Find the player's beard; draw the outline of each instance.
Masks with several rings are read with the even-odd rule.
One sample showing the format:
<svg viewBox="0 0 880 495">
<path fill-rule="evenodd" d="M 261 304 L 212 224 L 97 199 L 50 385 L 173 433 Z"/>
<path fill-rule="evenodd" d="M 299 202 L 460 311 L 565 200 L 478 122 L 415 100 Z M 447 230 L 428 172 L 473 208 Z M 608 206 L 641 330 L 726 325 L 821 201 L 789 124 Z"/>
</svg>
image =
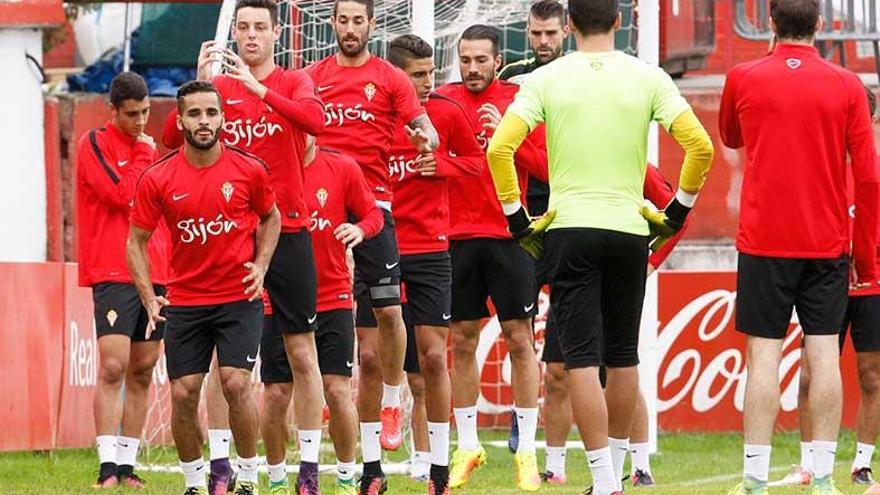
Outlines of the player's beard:
<svg viewBox="0 0 880 495">
<path fill-rule="evenodd" d="M 366 49 L 370 35 L 369 28 L 364 34 L 356 40 L 353 37 L 349 38 L 345 36 L 340 36 L 337 32 L 337 41 L 339 49 L 346 57 L 355 57 L 361 54 Z M 357 41 L 357 45 L 352 49 L 347 48 L 344 42 L 348 40 Z"/>
<path fill-rule="evenodd" d="M 542 55 L 536 50 L 534 50 L 535 57 L 539 65 L 543 65 L 553 61 L 561 56 L 562 50 L 561 44 L 557 49 L 551 51 L 550 55 Z"/>
<path fill-rule="evenodd" d="M 479 74 L 470 73 L 464 78 L 465 86 L 471 93 L 478 94 L 483 92 L 495 79 L 494 73 L 486 74 L 481 73 Z M 471 86 L 475 84 L 478 86 Z"/>
<path fill-rule="evenodd" d="M 208 141 L 201 141 L 195 136 L 195 132 L 188 129 L 184 129 L 184 136 L 186 140 L 193 148 L 204 151 L 210 149 L 218 142 L 220 135 L 219 129 L 213 130 L 213 137 Z M 197 129 L 197 131 L 202 129 Z"/>
</svg>

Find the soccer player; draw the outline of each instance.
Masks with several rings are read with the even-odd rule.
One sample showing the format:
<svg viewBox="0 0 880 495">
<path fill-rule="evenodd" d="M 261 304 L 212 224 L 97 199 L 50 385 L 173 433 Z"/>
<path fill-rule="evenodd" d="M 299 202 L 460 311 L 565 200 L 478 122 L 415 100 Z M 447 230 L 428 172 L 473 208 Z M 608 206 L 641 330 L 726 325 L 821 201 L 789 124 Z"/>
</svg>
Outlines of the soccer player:
<svg viewBox="0 0 880 495">
<path fill-rule="evenodd" d="M 164 330 L 162 324 L 148 331 L 147 315 L 140 303 L 125 261 L 125 241 L 129 229 L 128 210 L 139 176 L 157 157 L 153 138 L 143 132 L 151 111 L 147 86 L 143 78 L 132 72 L 123 72 L 111 81 L 109 97 L 111 120 L 82 136 L 78 145 L 76 182 L 79 276 L 79 286 L 92 288 L 99 355 L 99 370 L 94 402 L 94 413 L 100 469 L 95 488 L 109 488 L 120 484 L 131 487 L 143 487 L 143 480 L 133 472 L 141 435 L 146 421 L 148 393 Z M 162 296 L 167 278 L 167 231 L 163 224 L 149 245 L 154 291 Z M 120 389 L 125 383 L 124 401 L 120 402 Z"/>
<path fill-rule="evenodd" d="M 856 351 L 856 356 L 861 398 L 858 408 L 856 434 L 857 439 L 856 454 L 851 467 L 851 479 L 854 484 L 871 486 L 863 493 L 867 495 L 880 494 L 880 486 L 875 483 L 872 473 L 871 462 L 880 425 L 880 335 L 877 331 L 880 325 L 880 287 L 867 287 L 859 289 L 851 288 L 844 321 L 840 328 L 839 344 L 842 351 L 848 332 L 851 337 L 853 346 Z M 792 485 L 810 485 L 812 478 L 812 433 L 810 429 L 809 410 L 810 368 L 805 361 L 801 368 L 798 400 L 799 424 L 801 436 L 801 460 L 799 464 L 792 466 L 792 471 L 781 480 L 771 483 L 775 486 Z M 877 100 L 873 91 L 866 86 L 865 90 L 872 122 L 876 121 Z M 853 183 L 849 179 L 847 192 L 850 219 L 859 213 L 855 211 Z M 854 222 L 850 221 L 851 236 Z M 850 273 L 850 282 L 856 274 Z"/>
<path fill-rule="evenodd" d="M 622 494 L 621 476 L 636 402 L 639 327 L 647 271 L 649 231 L 657 233 L 656 247 L 680 230 L 702 186 L 714 153 L 712 142 L 669 76 L 661 70 L 614 49 L 614 33 L 621 25 L 618 1 L 570 0 L 568 23 L 576 38 L 577 51 L 533 72 L 507 111 L 488 148 L 489 163 L 512 236 L 537 255 L 541 251 L 543 230 L 548 228 L 545 255 L 554 266 L 550 279 L 552 310 L 565 363 L 572 411 L 585 446 L 594 484 L 593 495 Z M 659 122 L 686 150 L 678 191 L 663 212 L 642 209 L 648 132 L 652 120 Z M 521 202 L 513 163 L 514 153 L 531 129 L 545 122 L 550 166 L 550 196 L 548 216 L 532 221 Z M 603 363 L 607 368 L 607 385 L 603 395 L 598 370 Z"/>
<path fill-rule="evenodd" d="M 382 229 L 383 217 L 357 163 L 352 159 L 336 151 L 316 147 L 314 138 L 310 137 L 307 143 L 305 179 L 305 197 L 310 216 L 310 227 L 318 272 L 318 329 L 316 335 L 319 361 L 324 385 L 324 394 L 330 413 L 329 429 L 337 455 L 337 479 L 335 493 L 339 495 L 354 495 L 358 492 L 354 479 L 358 429 L 358 421 L 350 386 L 354 356 L 354 322 L 351 278 L 346 259 L 346 250 L 379 233 Z M 289 370 L 281 359 L 278 367 Z"/>
<path fill-rule="evenodd" d="M 413 325 L 417 358 L 411 370 L 419 372 L 424 382 L 424 397 L 431 462 L 428 484 L 428 495 L 449 493 L 449 427 L 448 418 L 451 396 L 446 350 L 451 316 L 452 269 L 448 248 L 449 225 L 448 178 L 455 177 L 477 180 L 480 173 L 485 171 L 485 160 L 468 117 L 462 107 L 450 99 L 433 93 L 435 67 L 432 46 L 416 35 L 404 35 L 394 39 L 389 45 L 387 60 L 405 72 L 438 133 L 440 146 L 431 153 L 420 153 L 410 142 L 401 125 L 394 139 L 387 171 L 393 183 L 394 201 L 393 217 L 397 227 L 402 279 L 406 289 L 408 322 Z"/>
<path fill-rule="evenodd" d="M 268 166 L 273 187 L 276 192 L 282 219 L 282 234 L 266 280 L 272 304 L 274 323 L 269 331 L 282 333 L 284 345 L 292 372 L 298 377 L 294 383 L 272 383 L 267 386 L 261 429 L 267 449 L 267 464 L 272 467 L 270 481 L 284 494 L 287 486 L 285 455 L 286 445 L 276 440 L 285 437 L 288 427 L 286 411 L 294 388 L 298 399 L 293 406 L 302 453 L 297 485 L 305 488 L 308 495 L 317 494 L 317 464 L 321 438 L 322 386 L 315 342 L 316 314 L 316 276 L 308 227 L 309 220 L 302 194 L 303 174 L 302 167 L 306 135 L 323 132 L 323 109 L 311 79 L 304 71 L 287 71 L 274 64 L 274 45 L 281 33 L 276 2 L 272 0 L 239 0 L 236 4 L 232 31 L 239 53 L 216 48 L 211 41 L 203 43 L 198 62 L 200 80 L 210 79 L 210 66 L 218 56 L 222 59 L 227 72 L 212 79 L 224 99 L 226 120 L 223 131 L 224 143 L 239 146 L 263 159 Z"/>
<path fill-rule="evenodd" d="M 778 372 L 782 344 L 795 306 L 804 335 L 804 357 L 810 372 L 809 399 L 821 401 L 821 407 L 807 404 L 813 452 L 812 494 L 840 494 L 832 479 L 842 406 L 838 335 L 846 312 L 850 239 L 847 226 L 847 154 L 851 159 L 854 180 L 856 215 L 852 244 L 859 289 L 876 285 L 876 259 L 878 187 L 872 126 L 863 86 L 857 76 L 823 59 L 811 44 L 821 24 L 819 0 L 771 0 L 771 24 L 777 43 L 771 55 L 733 67 L 726 78 L 718 121 L 723 142 L 730 148 L 746 147 L 747 161 L 741 195 L 741 212 L 736 245 L 739 252 L 738 264 L 736 328 L 747 335 L 747 372 L 744 413 L 744 459 L 743 481 L 732 493 L 766 493 L 773 430 L 779 406 Z"/>
<path fill-rule="evenodd" d="M 486 299 L 490 296 L 496 309 L 511 359 L 515 409 L 520 429 L 520 440 L 515 458 L 516 484 L 524 490 L 537 490 L 540 485 L 534 442 L 537 426 L 539 371 L 533 343 L 532 318 L 536 312 L 533 265 L 527 254 L 512 240 L 494 190 L 490 174 L 485 164 L 478 178 L 451 178 L 447 180 L 451 214 L 450 245 L 453 277 L 451 323 L 453 363 L 453 400 L 459 443 L 452 460 L 450 482 L 452 489 L 464 485 L 477 467 L 485 462 L 486 454 L 478 439 L 476 406 L 479 395 L 479 372 L 476 359 L 481 319 L 489 316 Z M 501 64 L 498 34 L 494 28 L 484 25 L 472 25 L 463 32 L 459 41 L 459 66 L 464 82 L 443 85 L 436 91 L 462 106 L 481 146 L 486 145 L 502 115 L 520 87 L 514 84 L 498 81 L 494 74 Z M 517 165 L 522 166 L 521 178 L 525 183 L 527 172 L 546 179 L 547 159 L 543 132 L 535 132 L 518 156 Z"/>
<path fill-rule="evenodd" d="M 265 165 L 253 155 L 218 142 L 224 121 L 220 93 L 207 81 L 191 81 L 178 90 L 178 122 L 186 141 L 183 147 L 161 159 L 141 176 L 135 197 L 127 249 L 129 266 L 149 320 L 149 329 L 165 319 L 159 311 L 167 306 L 166 360 L 172 391 L 172 431 L 186 483 L 186 495 L 207 495 L 197 412 L 201 388 L 216 346 L 222 388 L 229 407 L 229 416 L 237 451 L 239 468 L 236 495 L 257 494 L 257 411 L 251 389 L 251 371 L 256 360 L 262 331 L 262 284 L 278 240 L 281 221 Z M 153 231 L 162 219 L 171 227 L 171 275 L 167 299 L 154 293 L 146 247 Z"/>
<path fill-rule="evenodd" d="M 354 250 L 356 299 L 359 307 L 371 305 L 376 323 L 359 318 L 357 324 L 359 359 L 358 401 L 364 468 L 360 491 L 369 494 L 386 484 L 379 460 L 382 447 L 393 451 L 401 445 L 399 388 L 403 378 L 406 332 L 401 315 L 400 298 L 400 262 L 391 211 L 392 191 L 387 171 L 388 151 L 397 128 L 404 124 L 408 137 L 421 152 L 430 153 L 438 146 L 437 134 L 404 73 L 387 62 L 370 54 L 367 43 L 376 23 L 373 0 L 335 0 L 331 20 L 337 39 L 339 51 L 305 69 L 314 79 L 317 91 L 324 102 L 326 129 L 318 138 L 318 144 L 348 154 L 358 162 L 384 216 L 384 228 L 378 236 L 363 243 Z"/>
<path fill-rule="evenodd" d="M 567 483 L 566 472 L 566 449 L 565 444 L 572 425 L 572 412 L 566 380 L 565 362 L 560 345 L 555 319 L 551 313 L 545 328 L 543 353 L 541 358 L 546 364 L 544 377 L 545 381 L 544 418 L 547 445 L 545 471 L 541 474 L 542 480 L 550 484 L 563 484 Z M 629 449 L 632 456 L 632 480 L 634 486 L 649 486 L 654 484 L 649 462 L 648 427 L 648 415 L 644 397 L 638 389 L 637 403 L 631 432 Z M 649 165 L 646 169 L 644 188 L 644 197 L 655 205 L 667 205 L 675 197 L 675 191 L 657 167 Z M 684 234 L 685 226 L 677 234 L 649 257 L 647 269 L 648 276 L 661 265 Z M 619 449 L 622 442 L 616 442 Z M 547 261 L 543 258 L 536 261 Z"/>
</svg>

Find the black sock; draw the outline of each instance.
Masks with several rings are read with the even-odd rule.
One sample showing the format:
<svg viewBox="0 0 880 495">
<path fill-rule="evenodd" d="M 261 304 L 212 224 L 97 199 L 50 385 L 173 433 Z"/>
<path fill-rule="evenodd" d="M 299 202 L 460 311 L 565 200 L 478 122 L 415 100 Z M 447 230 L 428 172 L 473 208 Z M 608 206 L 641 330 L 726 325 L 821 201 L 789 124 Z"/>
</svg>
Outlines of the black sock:
<svg viewBox="0 0 880 495">
<path fill-rule="evenodd" d="M 118 465 L 117 476 L 121 478 L 124 477 L 128 477 L 132 475 L 133 473 L 133 466 L 129 465 Z"/>
<path fill-rule="evenodd" d="M 103 480 L 108 478 L 112 476 L 114 477 L 118 475 L 118 467 L 116 463 L 110 462 L 100 464 L 100 469 L 99 478 Z"/>
<path fill-rule="evenodd" d="M 229 476 L 231 473 L 231 468 L 230 463 L 228 458 L 222 458 L 220 459 L 215 459 L 210 461 L 210 471 L 212 475 L 219 476 Z"/>
<path fill-rule="evenodd" d="M 430 479 L 435 482 L 435 485 L 439 483 L 443 483 L 444 485 L 448 482 L 449 474 L 449 466 L 442 466 L 431 464 L 430 469 Z"/>
<path fill-rule="evenodd" d="M 376 461 L 372 462 L 367 462 L 363 464 L 363 476 L 384 476 L 381 466 L 380 461 Z"/>
<path fill-rule="evenodd" d="M 317 475 L 318 471 L 318 464 L 313 462 L 300 462 L 299 476 L 303 476 L 311 474 Z"/>
</svg>

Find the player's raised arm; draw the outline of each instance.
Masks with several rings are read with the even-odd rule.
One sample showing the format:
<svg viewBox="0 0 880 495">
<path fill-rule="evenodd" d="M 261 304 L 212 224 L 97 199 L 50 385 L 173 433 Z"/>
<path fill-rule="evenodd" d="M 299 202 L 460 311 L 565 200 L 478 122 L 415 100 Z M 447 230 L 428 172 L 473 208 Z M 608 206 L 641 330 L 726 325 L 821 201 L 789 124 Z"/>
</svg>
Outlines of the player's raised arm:
<svg viewBox="0 0 880 495">
<path fill-rule="evenodd" d="M 316 93 L 314 83 L 309 75 L 304 71 L 297 71 L 296 80 L 292 82 L 289 95 L 284 95 L 270 88 L 262 99 L 290 123 L 308 134 L 319 135 L 324 132 L 325 117 L 323 104 Z"/>
</svg>

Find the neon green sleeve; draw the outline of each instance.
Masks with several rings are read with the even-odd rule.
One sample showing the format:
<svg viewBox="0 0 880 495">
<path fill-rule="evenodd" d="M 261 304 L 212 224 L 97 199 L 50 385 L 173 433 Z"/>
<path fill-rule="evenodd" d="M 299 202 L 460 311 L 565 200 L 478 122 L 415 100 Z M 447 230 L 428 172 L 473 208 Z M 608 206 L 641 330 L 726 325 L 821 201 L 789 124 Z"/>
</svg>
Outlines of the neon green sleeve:
<svg viewBox="0 0 880 495">
<path fill-rule="evenodd" d="M 673 137 L 685 151 L 685 156 L 682 164 L 679 182 L 679 188 L 683 191 L 690 194 L 697 194 L 702 189 L 711 166 L 714 155 L 714 149 L 711 139 L 705 129 L 695 115 L 691 109 L 676 117 L 669 130 Z"/>
<path fill-rule="evenodd" d="M 490 141 L 487 152 L 487 159 L 498 197 L 502 204 L 511 204 L 519 201 L 521 194 L 515 166 L 514 157 L 517 150 L 529 133 L 529 126 L 521 117 L 508 112 L 503 117 Z"/>
</svg>

